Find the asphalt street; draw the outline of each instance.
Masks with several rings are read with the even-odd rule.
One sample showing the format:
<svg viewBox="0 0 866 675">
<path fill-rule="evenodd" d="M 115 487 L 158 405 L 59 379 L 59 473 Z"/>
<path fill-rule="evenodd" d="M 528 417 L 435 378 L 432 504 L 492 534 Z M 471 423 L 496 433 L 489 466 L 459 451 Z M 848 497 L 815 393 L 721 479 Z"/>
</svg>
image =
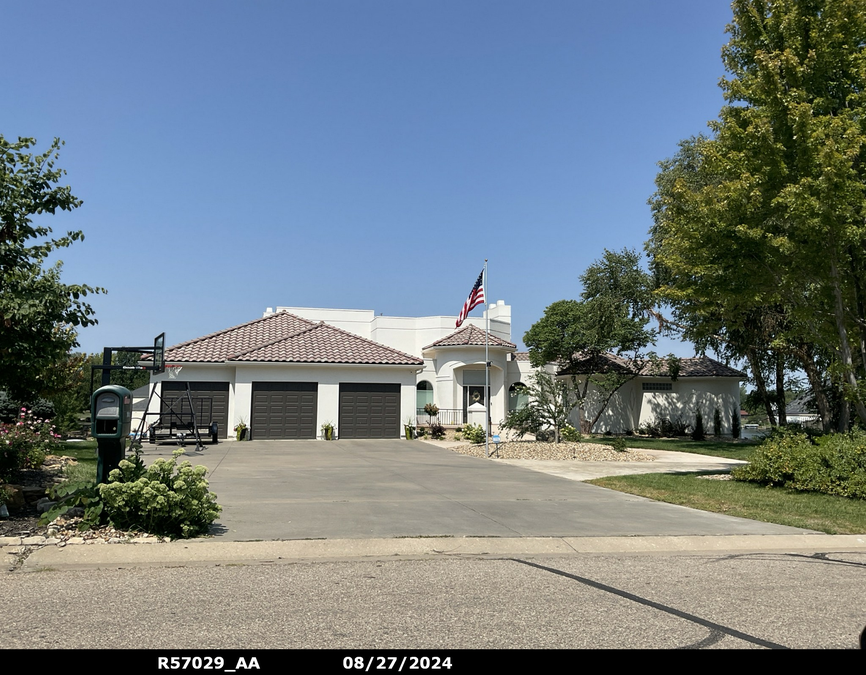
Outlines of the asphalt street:
<svg viewBox="0 0 866 675">
<path fill-rule="evenodd" d="M 866 622 L 866 535 L 832 536 L 692 510 L 605 490 L 580 482 L 603 467 L 536 466 L 468 457 L 427 444 L 400 441 L 224 443 L 186 457 L 210 468 L 211 485 L 226 509 L 211 538 L 162 544 L 3 546 L 5 559 L 19 561 L 0 572 L 0 616 L 4 616 L 4 649 L 67 649 L 242 650 L 249 656 L 267 650 L 326 649 L 316 670 L 345 672 L 351 650 L 430 650 L 455 658 L 451 672 L 474 672 L 480 665 L 476 650 L 673 649 L 855 649 Z M 525 651 L 497 662 L 503 665 L 558 665 L 547 652 Z M 171 454 L 170 446 L 145 447 L 148 461 Z M 664 470 L 686 470 L 686 462 L 714 461 L 673 457 Z M 281 671 L 294 660 L 279 661 Z"/>
</svg>

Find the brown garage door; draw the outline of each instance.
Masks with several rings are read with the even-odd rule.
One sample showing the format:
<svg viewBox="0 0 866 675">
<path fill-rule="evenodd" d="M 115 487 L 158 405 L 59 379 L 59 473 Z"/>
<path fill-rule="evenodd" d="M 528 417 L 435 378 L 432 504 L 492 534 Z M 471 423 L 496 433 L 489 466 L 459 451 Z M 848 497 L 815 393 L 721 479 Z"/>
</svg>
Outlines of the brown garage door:
<svg viewBox="0 0 866 675">
<path fill-rule="evenodd" d="M 218 425 L 218 437 L 225 438 L 232 432 L 228 427 L 228 404 L 229 382 L 190 382 L 190 391 L 196 415 L 196 421 L 199 426 L 206 426 L 215 421 Z M 189 403 L 186 397 L 186 382 L 170 381 L 163 381 L 162 386 L 162 398 L 161 411 L 164 417 L 170 404 L 176 413 L 180 413 L 185 418 L 189 413 Z"/>
<path fill-rule="evenodd" d="M 338 433 L 340 438 L 395 438 L 400 436 L 400 384 L 377 384 L 349 383 L 340 385 L 340 405 Z"/>
<path fill-rule="evenodd" d="M 293 382 L 253 382 L 252 387 L 252 408 L 250 425 L 253 439 L 316 439 L 317 399 L 317 383 Z"/>
</svg>

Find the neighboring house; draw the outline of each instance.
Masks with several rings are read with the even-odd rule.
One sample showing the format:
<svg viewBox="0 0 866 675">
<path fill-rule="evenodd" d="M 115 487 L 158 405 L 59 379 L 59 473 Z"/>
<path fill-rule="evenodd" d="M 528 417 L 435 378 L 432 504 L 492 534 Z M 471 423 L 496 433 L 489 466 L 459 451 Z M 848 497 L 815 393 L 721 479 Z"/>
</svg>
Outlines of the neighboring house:
<svg viewBox="0 0 866 675">
<path fill-rule="evenodd" d="M 732 435 L 732 416 L 740 411 L 740 395 L 739 384 L 747 375 L 706 356 L 680 359 L 680 368 L 676 382 L 672 380 L 666 369 L 655 370 L 649 365 L 645 366 L 639 375 L 622 386 L 612 398 L 593 429 L 597 433 L 608 431 L 619 433 L 632 430 L 636 431 L 642 426 L 656 420 L 680 420 L 694 426 L 697 411 L 701 412 L 706 432 L 712 434 L 715 409 L 719 410 L 722 423 L 722 435 Z M 631 372 L 625 361 L 610 356 L 612 369 L 627 375 Z M 587 416 L 593 417 L 598 409 L 596 401 L 591 398 Z M 571 423 L 578 428 L 579 421 L 576 410 Z"/>
<path fill-rule="evenodd" d="M 426 402 L 437 404 L 442 425 L 461 425 L 466 421 L 483 422 L 488 403 L 492 425 L 504 419 L 509 410 L 526 404 L 526 395 L 522 387 L 532 372 L 527 353 L 520 353 L 511 341 L 511 308 L 501 300 L 485 309 L 490 321 L 489 353 L 490 369 L 489 403 L 485 393 L 485 317 L 468 318 L 460 329 L 455 329 L 456 316 L 392 317 L 376 315 L 374 311 L 287 307 L 269 308 L 262 318 L 167 348 L 165 358 L 167 364 L 183 366 L 175 379 L 167 373 L 152 377 L 152 386 L 159 386 L 165 399 L 176 397 L 189 384 L 199 417 L 218 424 L 220 437 L 233 437 L 233 429 L 240 421 L 249 425 L 253 439 L 309 439 L 321 437 L 321 424 L 332 423 L 339 438 L 400 438 L 404 421 L 428 421 L 423 409 Z M 636 428 L 645 408 L 662 411 L 659 403 L 682 399 L 685 406 L 692 400 L 690 385 L 703 386 L 711 393 L 695 396 L 702 401 L 728 396 L 727 378 L 710 375 L 693 378 L 681 376 L 673 398 L 652 390 L 650 397 L 634 394 L 632 385 L 616 408 L 618 416 L 604 417 L 604 429 Z M 160 401 L 154 396 L 149 413 L 160 411 Z M 738 373 L 732 380 L 739 406 Z"/>
<path fill-rule="evenodd" d="M 820 425 L 820 418 L 817 412 L 815 404 L 809 393 L 798 397 L 789 403 L 785 408 L 786 419 L 788 423 L 797 423 L 805 425 Z"/>
</svg>

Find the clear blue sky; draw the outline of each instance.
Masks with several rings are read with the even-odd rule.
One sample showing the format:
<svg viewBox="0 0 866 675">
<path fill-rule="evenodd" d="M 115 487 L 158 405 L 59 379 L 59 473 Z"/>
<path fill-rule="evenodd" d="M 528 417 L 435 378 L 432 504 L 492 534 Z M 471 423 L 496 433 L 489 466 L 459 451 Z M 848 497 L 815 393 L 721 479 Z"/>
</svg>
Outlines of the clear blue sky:
<svg viewBox="0 0 866 675">
<path fill-rule="evenodd" d="M 703 132 L 724 103 L 717 82 L 724 73 L 719 54 L 731 16 L 729 0 L 488 1 L 450 0 L 115 2 L 27 1 L 4 5 L 4 66 L 0 71 L 3 136 L 34 136 L 43 150 L 55 135 L 66 142 L 59 161 L 83 207 L 48 219 L 56 232 L 82 228 L 87 239 L 62 252 L 65 282 L 104 286 L 109 293 L 91 298 L 100 325 L 80 331 L 81 349 L 93 353 L 107 346 L 150 344 L 162 330 L 172 344 L 259 317 L 266 307 L 280 305 L 374 309 L 387 315 L 456 315 L 483 265 L 489 257 L 489 300 L 503 299 L 513 307 L 516 342 L 555 300 L 579 297 L 578 275 L 606 249 L 642 248 L 651 222 L 648 205 L 659 161 L 674 154 L 678 140 Z"/>
</svg>

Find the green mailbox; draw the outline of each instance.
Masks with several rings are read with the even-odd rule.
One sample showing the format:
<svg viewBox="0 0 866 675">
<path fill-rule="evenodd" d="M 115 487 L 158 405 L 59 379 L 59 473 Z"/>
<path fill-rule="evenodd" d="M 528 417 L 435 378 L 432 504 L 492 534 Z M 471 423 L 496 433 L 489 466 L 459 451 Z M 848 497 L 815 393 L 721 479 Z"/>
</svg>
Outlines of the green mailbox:
<svg viewBox="0 0 866 675">
<path fill-rule="evenodd" d="M 111 470 L 117 468 L 125 453 L 126 441 L 131 429 L 132 407 L 132 393 L 124 387 L 116 385 L 106 385 L 93 392 L 91 404 L 91 434 L 97 441 L 98 462 L 97 467 L 97 483 L 105 483 Z"/>
</svg>

